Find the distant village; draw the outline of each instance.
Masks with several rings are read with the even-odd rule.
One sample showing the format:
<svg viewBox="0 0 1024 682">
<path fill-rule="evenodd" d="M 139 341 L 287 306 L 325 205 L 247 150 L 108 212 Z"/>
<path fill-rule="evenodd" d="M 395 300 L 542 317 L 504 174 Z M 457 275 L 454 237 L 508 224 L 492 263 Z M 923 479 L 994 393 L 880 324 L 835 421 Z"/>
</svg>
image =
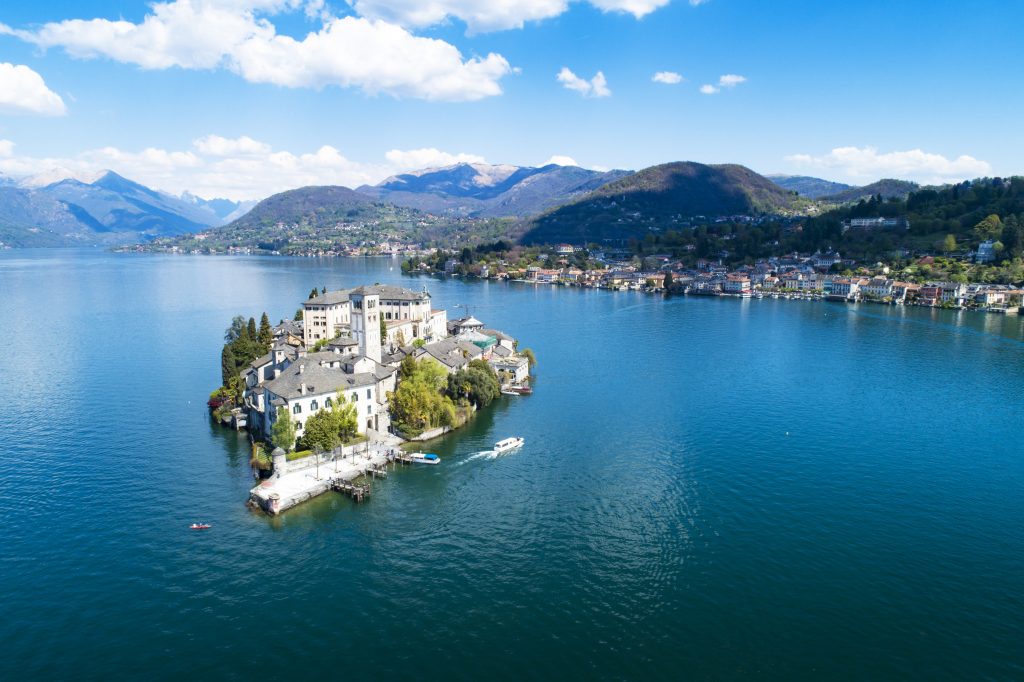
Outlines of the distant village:
<svg viewBox="0 0 1024 682">
<path fill-rule="evenodd" d="M 655 268 L 639 266 L 629 252 L 599 249 L 587 252 L 587 258 L 598 267 L 582 268 L 572 265 L 583 247 L 559 243 L 550 254 L 541 254 L 540 259 L 549 261 L 550 265 L 537 264 L 524 267 L 500 261 L 483 265 L 473 276 L 488 279 L 500 279 L 540 284 L 587 287 L 613 290 L 724 296 L 823 299 L 851 302 L 868 301 L 889 304 L 971 308 L 999 314 L 1016 314 L 1024 304 L 1024 289 L 1018 286 L 948 281 L 908 282 L 891 277 L 889 268 L 881 264 L 869 270 L 833 251 L 808 254 L 793 253 L 759 260 L 752 264 L 727 267 L 722 257 L 697 259 L 695 265 L 687 266 L 668 255 L 654 255 L 643 258 L 646 264 L 657 263 Z M 450 257 L 440 270 L 428 261 L 408 261 L 405 271 L 451 275 L 459 273 L 459 260 Z M 970 257 L 981 264 L 993 259 L 992 244 L 983 242 Z M 913 261 L 920 266 L 932 266 L 937 260 L 932 256 L 923 256 Z M 858 269 L 868 274 L 837 274 L 838 267 L 848 271 Z"/>
</svg>

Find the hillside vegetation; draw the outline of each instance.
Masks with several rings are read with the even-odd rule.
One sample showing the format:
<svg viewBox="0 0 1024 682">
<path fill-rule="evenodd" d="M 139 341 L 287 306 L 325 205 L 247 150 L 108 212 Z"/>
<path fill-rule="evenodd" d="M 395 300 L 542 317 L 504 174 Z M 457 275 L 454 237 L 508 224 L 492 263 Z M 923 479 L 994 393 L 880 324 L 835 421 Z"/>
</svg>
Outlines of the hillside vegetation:
<svg viewBox="0 0 1024 682">
<path fill-rule="evenodd" d="M 676 162 L 647 168 L 605 185 L 577 200 L 539 217 L 524 237 L 524 243 L 547 243 L 563 241 L 575 243 L 617 241 L 641 237 L 652 231 L 661 231 L 688 224 L 692 218 L 737 215 L 786 214 L 806 208 L 810 203 L 741 165 L 707 165 L 691 162 Z"/>
</svg>

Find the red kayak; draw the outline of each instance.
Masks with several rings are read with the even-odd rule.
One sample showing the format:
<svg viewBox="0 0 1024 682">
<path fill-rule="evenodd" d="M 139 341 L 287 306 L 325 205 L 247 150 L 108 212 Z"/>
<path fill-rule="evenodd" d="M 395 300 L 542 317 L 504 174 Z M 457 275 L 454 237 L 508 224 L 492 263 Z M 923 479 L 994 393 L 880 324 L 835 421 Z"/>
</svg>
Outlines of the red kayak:
<svg viewBox="0 0 1024 682">
<path fill-rule="evenodd" d="M 190 525 L 190 529 L 195 530 L 203 530 L 211 528 L 211 524 L 199 523 L 194 523 Z"/>
</svg>

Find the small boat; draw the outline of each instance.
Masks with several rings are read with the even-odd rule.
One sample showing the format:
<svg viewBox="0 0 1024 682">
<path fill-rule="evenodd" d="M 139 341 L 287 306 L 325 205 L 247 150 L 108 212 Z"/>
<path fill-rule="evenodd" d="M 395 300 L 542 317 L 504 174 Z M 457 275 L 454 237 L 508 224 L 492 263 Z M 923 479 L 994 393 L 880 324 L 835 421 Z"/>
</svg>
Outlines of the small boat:
<svg viewBox="0 0 1024 682">
<path fill-rule="evenodd" d="M 509 385 L 501 388 L 501 393 L 507 395 L 532 395 L 532 388 L 527 385 Z"/>
<path fill-rule="evenodd" d="M 195 530 L 203 530 L 210 529 L 212 525 L 205 523 L 194 523 L 190 525 L 190 529 Z"/>
<path fill-rule="evenodd" d="M 441 460 L 438 455 L 430 453 L 412 453 L 410 456 L 414 463 L 431 464 L 439 464 Z"/>
<path fill-rule="evenodd" d="M 523 438 L 519 437 L 511 437 L 498 441 L 494 446 L 495 453 L 502 453 L 522 446 L 525 442 Z"/>
</svg>

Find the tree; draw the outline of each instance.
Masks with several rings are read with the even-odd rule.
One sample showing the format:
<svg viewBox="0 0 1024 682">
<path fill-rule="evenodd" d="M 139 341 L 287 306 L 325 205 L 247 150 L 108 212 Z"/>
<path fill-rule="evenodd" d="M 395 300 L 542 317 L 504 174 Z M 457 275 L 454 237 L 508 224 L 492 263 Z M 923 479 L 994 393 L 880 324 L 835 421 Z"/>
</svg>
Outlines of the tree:
<svg viewBox="0 0 1024 682">
<path fill-rule="evenodd" d="M 527 358 L 529 365 L 531 369 L 536 365 L 536 358 L 534 352 L 530 348 L 525 348 L 519 353 Z"/>
<path fill-rule="evenodd" d="M 298 308 L 293 318 L 293 321 L 302 321 L 304 318 L 304 312 L 303 308 Z"/>
<path fill-rule="evenodd" d="M 319 293 L 316 287 L 313 287 L 310 292 L 308 296 L 308 300 L 311 300 L 315 298 L 319 295 Z"/>
<path fill-rule="evenodd" d="M 295 441 L 296 428 L 287 409 L 283 407 L 278 407 L 277 412 L 277 417 L 271 428 L 271 441 L 275 446 L 283 449 L 288 452 L 292 451 L 294 447 Z"/>
<path fill-rule="evenodd" d="M 322 451 L 330 451 L 339 445 L 341 440 L 335 410 L 320 409 L 306 420 L 302 442 L 305 448 Z"/>
<path fill-rule="evenodd" d="M 262 315 L 259 327 L 258 336 L 259 342 L 266 347 L 269 348 L 273 340 L 273 334 L 267 313 L 265 311 Z"/>
<path fill-rule="evenodd" d="M 246 329 L 246 323 L 245 318 L 241 315 L 236 315 L 232 320 L 230 326 L 225 330 L 224 338 L 226 343 L 232 343 L 242 336 Z"/>
<path fill-rule="evenodd" d="M 335 414 L 335 421 L 339 436 L 343 444 L 354 438 L 358 432 L 358 414 L 357 405 L 355 401 L 350 402 L 345 400 L 343 394 L 339 391 L 332 409 Z"/>
<path fill-rule="evenodd" d="M 991 214 L 976 224 L 973 229 L 976 236 L 981 241 L 998 239 L 1001 236 L 1004 225 L 1000 218 L 997 214 Z"/>
<path fill-rule="evenodd" d="M 233 347 L 230 343 L 223 346 L 222 353 L 222 384 L 225 388 L 229 385 L 231 378 L 237 375 L 236 364 L 236 359 L 233 351 Z"/>
<path fill-rule="evenodd" d="M 673 287 L 674 283 L 674 278 L 673 273 L 670 271 L 666 272 L 664 280 L 664 288 L 666 292 L 670 292 Z"/>
<path fill-rule="evenodd" d="M 381 344 L 385 343 L 387 338 L 387 325 L 383 317 L 380 317 L 379 322 Z"/>
<path fill-rule="evenodd" d="M 250 317 L 247 324 L 246 333 L 249 339 L 254 341 L 258 339 L 258 333 L 256 323 L 254 318 Z"/>
<path fill-rule="evenodd" d="M 957 244 L 956 240 L 955 235 L 951 234 L 947 234 L 945 238 L 942 243 L 942 250 L 946 253 L 950 253 L 955 252 L 957 248 Z"/>
</svg>

